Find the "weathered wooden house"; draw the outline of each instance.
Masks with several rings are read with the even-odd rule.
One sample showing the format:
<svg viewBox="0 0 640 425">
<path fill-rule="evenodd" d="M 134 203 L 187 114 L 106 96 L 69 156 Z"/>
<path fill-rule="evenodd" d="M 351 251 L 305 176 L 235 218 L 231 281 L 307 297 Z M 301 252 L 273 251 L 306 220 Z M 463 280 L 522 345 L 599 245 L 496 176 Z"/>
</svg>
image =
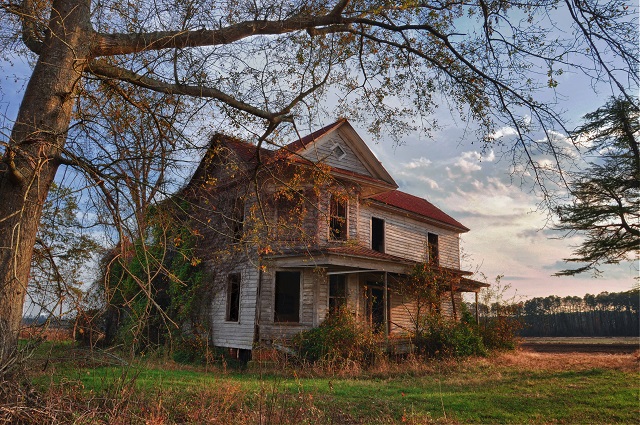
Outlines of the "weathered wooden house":
<svg viewBox="0 0 640 425">
<path fill-rule="evenodd" d="M 460 310 L 461 292 L 476 292 L 485 285 L 467 278 L 471 273 L 460 270 L 460 235 L 469 229 L 424 199 L 399 191 L 396 183 L 349 123 L 343 119 L 284 147 L 268 149 L 223 135 L 214 136 L 210 149 L 182 195 L 190 200 L 192 221 L 198 229 L 200 254 L 213 284 L 209 315 L 213 345 L 251 351 L 257 344 L 287 341 L 298 332 L 317 326 L 338 308 L 347 308 L 372 327 L 391 336 L 405 334 L 411 330 L 412 303 L 396 289 L 417 264 L 429 262 L 450 277 L 449 289 L 438 308 L 455 320 Z"/>
</svg>

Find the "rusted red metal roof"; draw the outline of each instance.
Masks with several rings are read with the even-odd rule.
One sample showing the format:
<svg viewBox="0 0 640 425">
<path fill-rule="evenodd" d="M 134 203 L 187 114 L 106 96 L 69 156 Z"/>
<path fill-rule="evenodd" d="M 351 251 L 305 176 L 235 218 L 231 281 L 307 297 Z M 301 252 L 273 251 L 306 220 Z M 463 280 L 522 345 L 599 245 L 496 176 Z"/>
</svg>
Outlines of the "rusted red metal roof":
<svg viewBox="0 0 640 425">
<path fill-rule="evenodd" d="M 426 200 L 422 198 L 397 190 L 377 194 L 370 198 L 376 201 L 428 218 L 453 226 L 464 231 L 469 231 L 469 229 L 453 218 Z"/>
<path fill-rule="evenodd" d="M 413 264 L 413 261 L 400 257 L 373 250 L 361 245 L 353 244 L 340 244 L 321 247 L 303 248 L 293 248 L 285 249 L 275 254 L 266 256 L 273 258 L 284 256 L 290 256 L 301 255 L 310 257 L 328 255 L 338 255 L 348 257 L 356 257 L 379 260 L 384 260 L 409 264 Z"/>
</svg>

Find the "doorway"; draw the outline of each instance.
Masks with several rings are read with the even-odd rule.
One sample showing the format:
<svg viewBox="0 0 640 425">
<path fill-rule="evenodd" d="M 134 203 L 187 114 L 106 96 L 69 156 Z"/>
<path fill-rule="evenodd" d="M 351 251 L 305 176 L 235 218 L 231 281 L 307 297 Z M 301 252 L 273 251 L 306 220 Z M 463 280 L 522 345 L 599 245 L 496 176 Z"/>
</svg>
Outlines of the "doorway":
<svg viewBox="0 0 640 425">
<path fill-rule="evenodd" d="M 384 289 L 373 282 L 367 282 L 366 288 L 367 306 L 367 317 L 370 324 L 375 332 L 385 332 L 385 319 L 384 296 Z"/>
</svg>

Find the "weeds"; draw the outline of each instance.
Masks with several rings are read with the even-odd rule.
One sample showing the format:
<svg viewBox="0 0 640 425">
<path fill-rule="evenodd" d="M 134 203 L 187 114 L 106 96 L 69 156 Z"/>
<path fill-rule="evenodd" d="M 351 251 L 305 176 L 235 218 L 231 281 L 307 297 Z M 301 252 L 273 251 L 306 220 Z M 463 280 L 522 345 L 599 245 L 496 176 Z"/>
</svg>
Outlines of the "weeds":
<svg viewBox="0 0 640 425">
<path fill-rule="evenodd" d="M 49 368 L 43 372 L 41 358 L 21 378 L 0 383 L 0 424 L 160 424 L 247 423 L 265 425 L 271 424 L 338 423 L 343 424 L 386 423 L 432 424 L 530 422 L 592 423 L 597 422 L 621 423 L 633 421 L 637 413 L 638 355 L 568 354 L 564 355 L 521 352 L 502 353 L 480 358 L 450 359 L 426 359 L 412 355 L 396 361 L 382 358 L 367 368 L 347 362 L 329 369 L 320 365 L 293 366 L 288 360 L 271 357 L 261 366 L 260 372 L 227 372 L 215 366 L 181 365 L 171 360 L 169 356 L 137 359 L 126 366 L 115 366 L 102 355 L 89 362 L 82 356 L 72 357 L 69 345 L 60 350 L 48 348 L 48 352 L 65 356 L 63 360 L 51 360 Z"/>
</svg>

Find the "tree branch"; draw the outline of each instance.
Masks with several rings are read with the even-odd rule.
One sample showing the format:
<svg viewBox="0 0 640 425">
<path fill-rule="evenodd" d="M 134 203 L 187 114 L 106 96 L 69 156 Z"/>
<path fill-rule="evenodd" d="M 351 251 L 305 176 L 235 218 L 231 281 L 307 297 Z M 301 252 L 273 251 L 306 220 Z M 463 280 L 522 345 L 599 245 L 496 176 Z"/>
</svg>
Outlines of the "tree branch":
<svg viewBox="0 0 640 425">
<path fill-rule="evenodd" d="M 285 20 L 277 21 L 258 20 L 241 22 L 218 30 L 163 31 L 140 34 L 130 34 L 120 33 L 108 34 L 100 33 L 96 35 L 95 43 L 92 47 L 92 57 L 118 55 L 155 50 L 222 45 L 229 44 L 242 39 L 257 35 L 274 35 L 314 29 L 348 23 L 340 14 L 333 15 L 334 11 L 341 9 L 337 6 L 329 15 L 317 16 L 297 15 Z"/>
<path fill-rule="evenodd" d="M 158 92 L 173 95 L 183 95 L 195 97 L 217 99 L 238 110 L 246 112 L 274 123 L 280 122 L 284 120 L 282 114 L 270 112 L 260 109 L 241 101 L 214 88 L 198 86 L 192 86 L 177 84 L 172 84 L 138 74 L 132 71 L 106 63 L 104 60 L 93 60 L 87 65 L 87 70 L 98 77 L 111 78 L 126 82 Z"/>
</svg>

